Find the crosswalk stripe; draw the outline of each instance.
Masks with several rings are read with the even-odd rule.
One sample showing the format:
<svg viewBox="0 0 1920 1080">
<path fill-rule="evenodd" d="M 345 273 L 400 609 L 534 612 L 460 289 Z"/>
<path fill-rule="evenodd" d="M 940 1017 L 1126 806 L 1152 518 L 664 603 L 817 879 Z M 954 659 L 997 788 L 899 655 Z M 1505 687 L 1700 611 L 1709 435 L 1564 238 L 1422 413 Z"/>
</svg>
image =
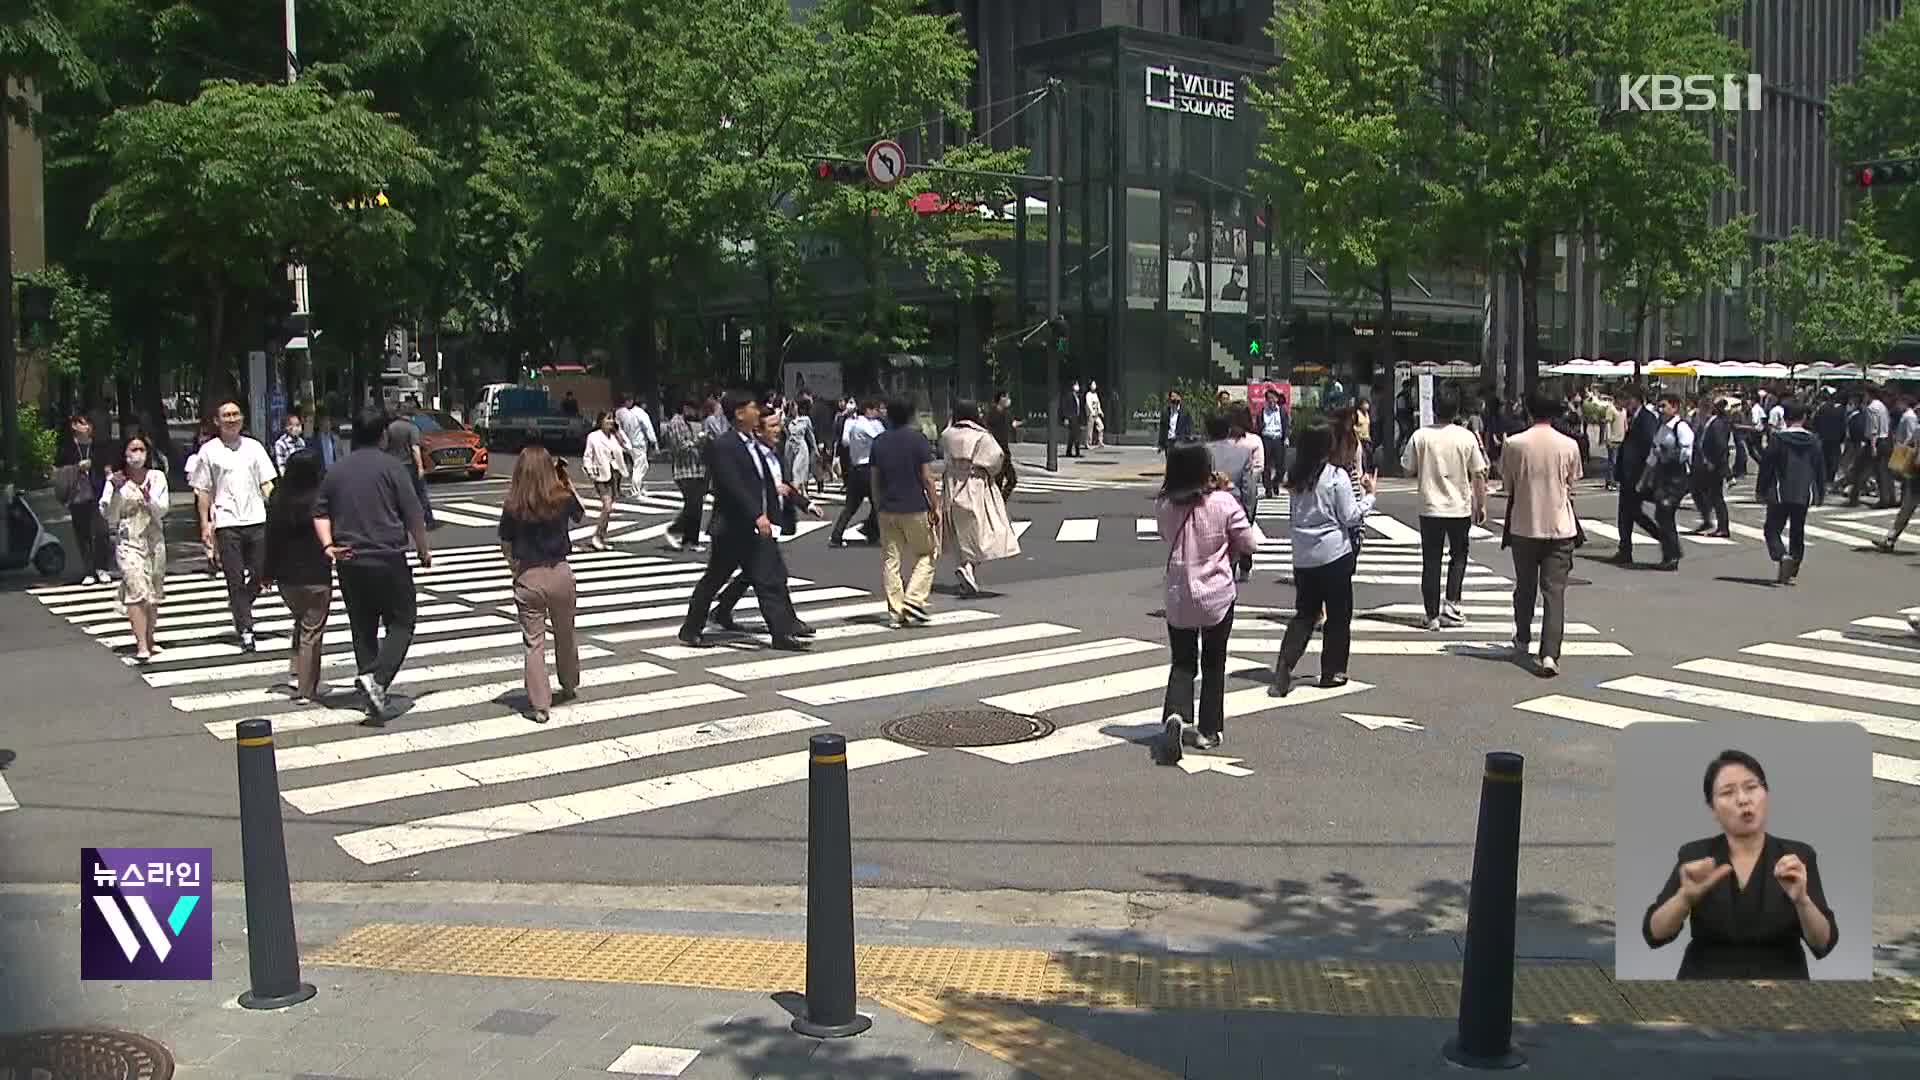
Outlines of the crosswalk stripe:
<svg viewBox="0 0 1920 1080">
<path fill-rule="evenodd" d="M 740 693 L 714 683 L 699 683 L 555 707 L 547 724 L 537 724 L 517 712 L 409 730 L 346 737 L 325 742 L 278 748 L 276 764 L 281 772 L 371 760 L 396 755 L 458 747 L 643 716 L 666 710 L 698 707 L 743 698 Z"/>
<path fill-rule="evenodd" d="M 344 834 L 335 838 L 342 850 L 363 863 L 376 864 L 420 854 L 584 824 L 799 782 L 809 775 L 810 751 L 799 751 L 554 797 L 482 808 Z M 862 739 L 847 744 L 847 768 L 856 770 L 925 756 L 927 752 L 883 739 Z"/>
<path fill-rule="evenodd" d="M 436 506 L 433 511 L 436 521 L 471 528 L 498 528 L 498 519 L 456 512 L 447 508 Z"/>
<path fill-rule="evenodd" d="M 1704 657 L 1674 665 L 1679 670 L 1777 686 L 1785 686 L 1848 697 L 1920 705 L 1920 689 L 1861 679 L 1847 679 L 1762 665 L 1755 665 Z"/>
<path fill-rule="evenodd" d="M 594 634 L 594 639 L 605 643 L 618 644 L 675 638 L 680 628 L 679 619 L 684 618 L 685 611 L 677 608 L 669 608 L 675 621 L 661 625 L 630 630 Z M 858 604 L 809 608 L 804 614 L 811 620 L 825 622 L 835 620 L 851 620 L 887 615 L 888 609 L 884 601 L 868 601 Z M 743 629 L 750 633 L 767 633 L 764 623 L 741 622 Z M 754 597 L 748 596 L 742 600 L 735 615 L 754 606 Z M 812 602 L 803 598 L 804 594 L 796 594 L 792 598 L 797 607 Z"/>
<path fill-rule="evenodd" d="M 1135 540 L 1150 541 L 1159 539 L 1159 532 L 1157 518 L 1135 518 Z"/>
<path fill-rule="evenodd" d="M 1408 525 L 1389 515 L 1376 513 L 1368 515 L 1364 524 L 1380 533 L 1389 544 L 1407 544 L 1418 546 L 1421 542 L 1421 535 L 1418 529 Z"/>
<path fill-rule="evenodd" d="M 395 685 L 407 687 L 438 681 L 523 670 L 524 658 L 518 654 L 489 659 L 415 668 L 403 667 L 395 681 Z M 284 704 L 289 700 L 283 684 L 279 687 L 260 687 L 172 697 L 169 702 L 176 711 L 203 712 L 250 706 Z M 578 652 L 582 660 L 603 659 L 613 655 L 610 651 L 591 645 L 581 645 Z M 353 689 L 353 679 L 334 679 L 322 685 L 329 690 L 342 691 Z M 557 653 L 550 648 L 545 655 L 550 669 L 557 663 Z M 285 665 L 274 665 L 280 673 L 285 673 Z"/>
<path fill-rule="evenodd" d="M 1430 631 L 1423 625 L 1359 618 L 1355 618 L 1351 625 L 1354 633 L 1387 633 L 1496 636 L 1512 633 L 1512 622 L 1503 623 L 1471 622 L 1463 626 L 1445 627 Z M 1595 636 L 1600 632 L 1590 624 L 1570 622 L 1564 624 L 1563 633 L 1575 636 Z M 1537 640 L 1541 633 L 1541 623 L 1537 618 L 1532 625 L 1532 637 Z"/>
<path fill-rule="evenodd" d="M 575 570 L 576 595 L 620 590 L 665 581 L 683 580 L 690 574 L 696 578 L 705 568 L 697 564 L 671 562 L 655 566 L 639 567 L 620 567 L 585 571 Z M 510 587 L 459 593 L 460 598 L 475 605 L 514 599 L 514 590 Z"/>
<path fill-rule="evenodd" d="M 790 677 L 865 663 L 886 663 L 894 660 L 1003 645 L 1077 633 L 1074 627 L 1042 622 L 997 627 L 978 631 L 950 634 L 904 636 L 885 644 L 824 652 L 805 653 L 768 660 L 711 667 L 709 673 L 738 682 Z"/>
<path fill-rule="evenodd" d="M 1070 518 L 1062 521 L 1054 537 L 1055 542 L 1091 542 L 1097 540 L 1099 519 L 1095 518 Z"/>
<path fill-rule="evenodd" d="M 1859 520 L 1849 517 L 1829 517 L 1822 520 L 1827 524 L 1836 528 L 1859 532 L 1870 538 L 1884 537 L 1886 530 L 1885 526 L 1876 522 Z"/>
<path fill-rule="evenodd" d="M 638 608 L 630 611 L 600 612 L 580 615 L 576 620 L 576 627 L 582 629 L 661 620 L 685 618 L 688 605 L 681 603 Z M 796 606 L 840 599 L 850 599 L 869 596 L 865 590 L 843 587 L 830 587 L 799 591 L 791 594 L 790 599 Z M 750 594 L 737 605 L 737 609 L 758 608 L 758 597 Z M 595 635 L 602 641 L 617 640 L 611 636 Z"/>
<path fill-rule="evenodd" d="M 1882 630 L 1891 630 L 1910 635 L 1914 633 L 1912 629 L 1904 620 L 1878 616 L 1870 616 L 1850 621 L 1850 625 Z"/>
<path fill-rule="evenodd" d="M 779 691 L 784 697 L 817 706 L 868 700 L 963 684 L 991 678 L 1076 665 L 1165 648 L 1162 644 L 1124 638 L 1117 638 L 989 658 L 967 660 L 887 674 L 875 675 Z"/>
<path fill-rule="evenodd" d="M 658 647 L 646 650 L 649 655 L 668 660 L 700 659 L 712 655 L 712 649 L 745 651 L 765 649 L 764 643 L 751 638 L 714 638 L 711 648 L 698 648 L 679 645 Z M 894 633 L 884 622 L 862 622 L 830 626 L 818 630 L 814 640 L 816 646 L 822 642 Z M 932 626 L 947 626 L 971 622 L 990 621 L 999 618 L 998 612 L 976 608 L 964 608 L 932 614 Z"/>
<path fill-rule="evenodd" d="M 404 716 L 411 717 L 460 708 L 494 704 L 503 696 L 523 689 L 524 679 L 473 684 L 423 694 L 413 700 Z M 313 707 L 289 711 L 282 715 L 268 715 L 275 723 L 276 733 L 358 724 L 366 718 L 365 710 L 357 708 L 325 708 Z M 635 682 L 672 675 L 673 670 L 645 661 L 587 669 L 582 674 L 580 686 L 584 689 Z M 235 739 L 238 720 L 207 722 L 204 727 L 213 736 L 224 741 Z"/>
<path fill-rule="evenodd" d="M 1471 602 L 1464 598 L 1458 610 L 1470 618 L 1481 616 L 1496 618 L 1503 617 L 1511 619 L 1513 612 L 1510 594 L 1501 593 L 1498 597 L 1505 602 L 1498 605 Z M 1423 603 L 1394 603 L 1371 608 L 1359 613 L 1363 615 L 1398 615 L 1424 617 L 1425 609 Z"/>
<path fill-rule="evenodd" d="M 1920 722 L 1849 709 L 1837 708 L 1795 700 L 1718 689 L 1646 676 L 1636 675 L 1599 684 L 1601 688 L 1711 708 L 1794 721 L 1858 723 L 1872 734 L 1909 741 L 1920 741 Z"/>
<path fill-rule="evenodd" d="M 428 618 L 416 623 L 415 635 L 443 633 L 501 624 L 505 619 L 494 615 L 468 615 L 463 618 L 435 620 Z M 171 634 L 163 628 L 155 633 L 155 640 L 164 645 L 179 641 L 198 641 L 232 635 L 231 627 L 186 628 Z M 419 616 L 453 615 L 469 612 L 470 608 L 457 604 L 436 604 L 416 609 Z M 278 634 L 292 629 L 295 619 L 285 619 L 256 624 L 256 635 Z M 322 636 L 323 643 L 328 645 L 351 643 L 352 632 L 350 627 L 325 630 Z M 132 634 L 98 639 L 109 648 L 127 647 L 136 644 Z M 275 641 L 275 648 L 290 648 L 290 641 L 275 637 L 258 637 L 256 644 L 259 651 L 267 651 L 267 641 Z M 239 645 L 228 646 L 238 653 Z"/>
<path fill-rule="evenodd" d="M 159 688 L 273 677 L 287 673 L 288 663 L 283 659 L 203 667 L 143 672 L 142 677 L 151 687 Z M 409 650 L 409 659 L 456 653 L 477 653 L 500 648 L 523 646 L 522 633 L 515 631 L 464 638 L 455 638 L 413 643 Z M 357 660 L 351 651 L 322 655 L 322 669 L 353 668 Z M 228 651 L 211 655 L 240 655 L 236 646 L 214 646 Z M 169 650 L 157 659 L 164 661 L 188 658 L 175 656 L 176 650 Z M 274 650 L 285 650 L 289 645 L 283 640 L 274 643 Z M 261 651 L 268 651 L 267 642 L 263 641 Z"/>
<path fill-rule="evenodd" d="M 1898 675 L 1910 678 L 1920 678 L 1920 664 L 1872 655 L 1815 649 L 1776 643 L 1764 643 L 1741 649 L 1742 653 L 1789 660 L 1795 660 L 1828 666 Z"/>
<path fill-rule="evenodd" d="M 582 611 L 667 600 L 685 600 L 690 598 L 698 581 L 704 576 L 705 570 L 702 566 L 691 566 L 682 573 L 629 582 L 628 588 L 636 591 L 597 593 L 577 596 L 575 610 Z M 791 577 L 787 579 L 789 586 L 796 588 L 813 584 L 810 578 Z"/>
<path fill-rule="evenodd" d="M 1694 723 L 1693 718 L 1646 710 L 1630 708 L 1563 695 L 1550 695 L 1516 704 L 1514 708 L 1544 715 L 1619 730 L 1635 723 L 1648 722 Z M 1872 772 L 1875 779 L 1920 787 L 1920 760 L 1875 752 L 1872 756 Z"/>
<path fill-rule="evenodd" d="M 1170 664 L 1162 664 L 1062 683 L 1053 683 L 1021 691 L 981 699 L 982 704 L 1024 715 L 1036 715 L 1057 709 L 1117 698 L 1164 688 L 1169 678 Z M 1265 671 L 1265 662 L 1229 656 L 1226 673 L 1229 678 L 1250 671 Z"/>
<path fill-rule="evenodd" d="M 1004 746 L 963 748 L 967 753 L 1013 766 L 1123 744 L 1160 733 L 1163 717 L 1159 705 L 1112 717 L 1065 726 L 1039 739 Z M 1230 719 L 1281 708 L 1307 705 L 1372 689 L 1371 684 L 1352 681 L 1341 687 L 1302 686 L 1283 698 L 1272 697 L 1265 686 L 1232 691 L 1223 696 L 1223 714 Z"/>
<path fill-rule="evenodd" d="M 783 709 L 597 740 L 561 747 L 365 777 L 284 791 L 282 797 L 303 813 L 316 814 L 376 804 L 426 794 L 545 778 L 638 761 L 679 752 L 720 746 L 828 726 L 826 721 L 792 710 Z"/>
<path fill-rule="evenodd" d="M 1425 639 L 1412 641 L 1356 639 L 1350 643 L 1351 655 L 1418 656 L 1463 655 L 1502 655 L 1510 649 L 1508 641 L 1460 641 Z M 1606 641 L 1567 641 L 1562 644 L 1561 657 L 1625 657 L 1634 655 L 1629 649 L 1618 643 Z M 1282 638 L 1237 640 L 1233 647 L 1274 651 L 1279 649 Z M 1317 637 L 1307 647 L 1306 651 L 1311 654 L 1320 652 L 1322 643 Z"/>
<path fill-rule="evenodd" d="M 1916 637 L 1913 644 L 1905 644 L 1878 638 L 1828 629 L 1808 632 L 1798 635 L 1803 639 L 1865 647 L 1898 652 L 1920 654 L 1920 637 Z"/>
<path fill-rule="evenodd" d="M 1384 585 L 1421 585 L 1420 575 L 1392 574 L 1378 574 L 1356 573 L 1351 580 L 1357 584 Z M 1508 578 L 1488 575 L 1469 579 L 1479 584 L 1488 585 L 1509 585 L 1513 582 Z M 1279 574 L 1283 581 L 1293 581 L 1291 567 L 1282 567 Z"/>
</svg>

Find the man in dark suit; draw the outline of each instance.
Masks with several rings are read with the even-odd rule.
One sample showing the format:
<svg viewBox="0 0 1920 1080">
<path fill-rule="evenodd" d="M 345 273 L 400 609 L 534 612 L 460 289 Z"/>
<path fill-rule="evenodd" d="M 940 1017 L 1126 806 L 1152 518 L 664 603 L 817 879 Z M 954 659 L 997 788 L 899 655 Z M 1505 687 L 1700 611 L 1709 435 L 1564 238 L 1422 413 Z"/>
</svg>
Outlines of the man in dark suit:
<svg viewBox="0 0 1920 1080">
<path fill-rule="evenodd" d="M 1618 551 L 1611 561 L 1621 566 L 1632 565 L 1632 533 L 1636 524 L 1651 536 L 1659 537 L 1662 531 L 1645 510 L 1645 496 L 1640 489 L 1642 475 L 1647 467 L 1662 423 L 1653 411 L 1645 408 L 1643 394 L 1637 387 L 1628 387 L 1616 396 L 1627 412 L 1626 432 L 1618 451 L 1619 465 L 1616 475 L 1620 483 L 1617 522 L 1619 537 Z"/>
<path fill-rule="evenodd" d="M 693 591 L 687 616 L 677 636 L 681 643 L 693 647 L 705 646 L 704 631 L 715 597 L 737 569 L 744 572 L 759 600 L 759 607 L 776 649 L 799 650 L 808 647 L 799 638 L 800 624 L 790 598 L 783 559 L 774 535 L 774 517 L 782 513 L 777 474 L 759 450 L 755 436 L 760 424 L 760 404 L 752 394 L 729 393 L 722 402 L 722 415 L 731 419 L 731 432 L 709 443 L 706 466 L 716 507 L 711 522 L 712 544 L 707 570 Z"/>
<path fill-rule="evenodd" d="M 1168 393 L 1166 406 L 1161 416 L 1156 439 L 1156 447 L 1163 452 L 1174 443 L 1193 439 L 1193 421 L 1190 413 L 1185 410 L 1180 392 L 1174 389 Z"/>
<path fill-rule="evenodd" d="M 776 450 L 775 430 L 780 427 L 778 413 L 769 413 L 762 416 L 757 447 L 776 479 L 776 489 L 781 499 L 781 512 L 777 524 L 782 535 L 793 536 L 797 529 L 798 513 L 804 511 L 823 521 L 824 515 L 815 503 L 786 477 L 780 457 Z M 717 628 L 732 632 L 742 630 L 733 619 L 733 611 L 752 583 L 745 570 L 735 574 L 729 583 L 719 594 L 709 621 Z M 796 615 L 793 625 L 795 637 L 811 638 L 815 631 Z M 782 580 L 786 581 L 784 562 L 782 558 Z"/>
</svg>

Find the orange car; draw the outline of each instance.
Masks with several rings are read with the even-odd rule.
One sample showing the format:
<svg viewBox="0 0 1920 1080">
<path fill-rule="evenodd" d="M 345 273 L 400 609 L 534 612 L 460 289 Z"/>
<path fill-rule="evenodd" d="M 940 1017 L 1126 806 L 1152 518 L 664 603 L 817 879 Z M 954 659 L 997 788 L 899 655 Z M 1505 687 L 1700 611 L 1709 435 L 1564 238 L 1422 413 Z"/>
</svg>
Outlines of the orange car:
<svg viewBox="0 0 1920 1080">
<path fill-rule="evenodd" d="M 449 413 L 436 411 L 418 411 L 407 416 L 420 433 L 421 451 L 427 475 L 463 474 L 471 479 L 483 479 L 487 474 L 489 461 L 488 452 L 478 435 Z"/>
</svg>

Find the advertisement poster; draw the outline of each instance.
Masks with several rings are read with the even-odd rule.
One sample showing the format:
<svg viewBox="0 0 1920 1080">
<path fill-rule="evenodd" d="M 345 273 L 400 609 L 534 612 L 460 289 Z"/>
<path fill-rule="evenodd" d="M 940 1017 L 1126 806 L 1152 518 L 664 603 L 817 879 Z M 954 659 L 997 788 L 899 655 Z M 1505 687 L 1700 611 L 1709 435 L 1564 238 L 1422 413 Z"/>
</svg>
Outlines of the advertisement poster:
<svg viewBox="0 0 1920 1080">
<path fill-rule="evenodd" d="M 1169 239 L 1171 246 L 1165 280 L 1167 309 L 1178 311 L 1212 311 L 1223 314 L 1244 314 L 1249 310 L 1250 282 L 1247 229 L 1235 226 L 1238 216 L 1223 217 L 1212 224 L 1211 252 L 1205 238 L 1206 224 L 1202 207 L 1194 199 L 1174 199 L 1170 206 Z"/>
<path fill-rule="evenodd" d="M 1419 422 L 1421 426 L 1431 426 L 1434 422 L 1435 378 L 1432 373 L 1427 372 L 1419 374 L 1417 386 Z"/>
<path fill-rule="evenodd" d="M 783 387 L 786 398 L 796 399 L 803 393 L 811 393 L 816 400 L 836 400 L 843 394 L 843 382 L 841 365 L 837 363 L 788 363 L 783 366 Z"/>
<path fill-rule="evenodd" d="M 1264 407 L 1265 395 L 1270 388 L 1279 394 L 1282 406 L 1290 412 L 1292 408 L 1293 387 L 1290 383 L 1278 381 L 1249 382 L 1246 389 L 1247 399 Z"/>
</svg>

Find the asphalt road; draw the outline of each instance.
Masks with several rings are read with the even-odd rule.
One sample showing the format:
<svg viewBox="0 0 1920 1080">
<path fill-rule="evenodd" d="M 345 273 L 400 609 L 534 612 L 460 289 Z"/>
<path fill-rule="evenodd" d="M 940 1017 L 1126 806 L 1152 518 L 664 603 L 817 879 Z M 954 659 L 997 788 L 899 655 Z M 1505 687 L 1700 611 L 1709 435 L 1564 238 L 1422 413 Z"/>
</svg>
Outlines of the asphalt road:
<svg viewBox="0 0 1920 1080">
<path fill-rule="evenodd" d="M 1164 545 L 1136 530 L 1150 510 L 1149 458 L 1104 456 L 1030 483 L 1012 509 L 1025 525 L 1021 558 L 982 568 L 987 596 L 961 601 L 942 577 L 937 626 L 892 634 L 877 625 L 880 553 L 860 546 L 831 551 L 820 526 L 784 546 L 803 612 L 824 632 L 813 654 L 792 657 L 744 642 L 690 655 L 670 638 L 699 560 L 663 549 L 656 531 L 671 516 L 667 482 L 615 513 L 613 553 L 580 556 L 589 678 L 583 700 L 542 729 L 517 716 L 519 659 L 506 577 L 490 548 L 503 482 L 435 483 L 437 565 L 420 577 L 423 629 L 401 687 L 413 710 L 378 733 L 356 725 L 351 703 L 301 711 L 265 690 L 285 661 L 271 624 L 259 656 L 235 656 L 217 587 L 184 574 L 172 587 L 161 629 L 179 636 L 153 669 L 137 672 L 102 645 L 124 631 L 99 590 L 32 594 L 18 577 L 0 595 L 0 683 L 11 691 L 0 751 L 17 810 L 0 812 L 0 875 L 11 881 L 70 881 L 80 846 L 213 846 L 219 877 L 239 876 L 232 722 L 253 715 L 276 717 L 289 854 L 296 879 L 650 883 L 782 883 L 804 876 L 806 736 L 833 729 L 852 740 L 856 878 L 865 884 L 1317 894 L 1463 906 L 1486 750 L 1514 749 L 1527 757 L 1521 887 L 1536 918 L 1594 936 L 1614 893 L 1614 725 L 1624 717 L 1868 719 L 1885 779 L 1867 780 L 1874 816 L 1875 912 L 1898 924 L 1920 915 L 1920 643 L 1899 622 L 1920 599 L 1915 548 L 1891 557 L 1858 550 L 1884 520 L 1829 507 L 1797 589 L 1775 589 L 1760 541 L 1689 542 L 1679 574 L 1607 567 L 1611 544 L 1596 534 L 1577 562 L 1564 676 L 1545 682 L 1484 647 L 1506 639 L 1506 558 L 1493 537 L 1476 540 L 1466 594 L 1472 627 L 1435 636 L 1416 629 L 1412 495 L 1391 482 L 1366 550 L 1351 686 L 1338 697 L 1302 689 L 1281 703 L 1263 693 L 1291 590 L 1276 546 L 1241 595 L 1223 772 L 1153 767 L 1141 739 L 1153 729 L 1166 660 L 1160 598 Z M 1055 735 L 998 752 L 922 749 L 886 738 L 885 724 L 906 715 L 985 702 L 1052 721 Z M 1610 523 L 1614 496 L 1596 490 L 1579 501 L 1583 518 Z M 1757 528 L 1761 508 L 1737 503 L 1735 522 Z M 1369 729 L 1345 713 L 1417 723 Z M 1284 543 L 1284 517 L 1262 516 L 1269 537 Z"/>
</svg>

